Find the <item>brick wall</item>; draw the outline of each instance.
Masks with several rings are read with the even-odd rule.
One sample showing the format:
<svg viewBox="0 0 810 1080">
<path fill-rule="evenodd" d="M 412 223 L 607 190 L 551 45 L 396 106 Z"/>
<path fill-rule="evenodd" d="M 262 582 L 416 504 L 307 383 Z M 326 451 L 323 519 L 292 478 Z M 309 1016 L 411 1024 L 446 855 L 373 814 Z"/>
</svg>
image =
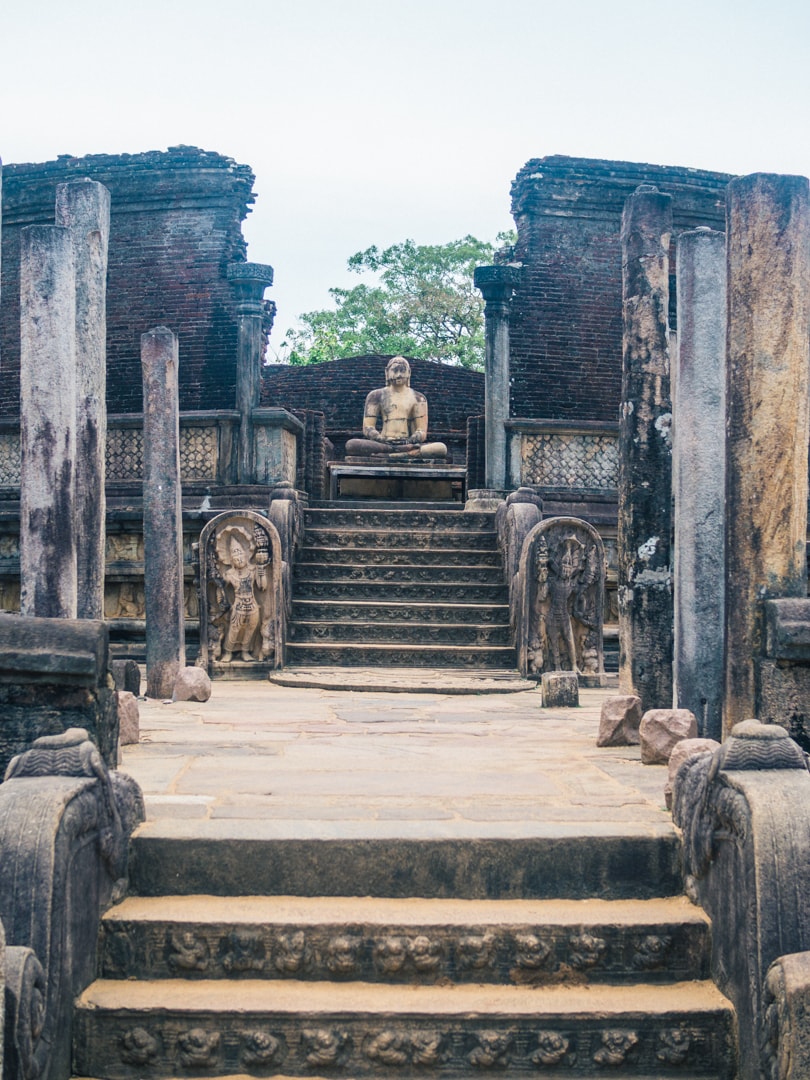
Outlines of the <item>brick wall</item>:
<svg viewBox="0 0 810 1080">
<path fill-rule="evenodd" d="M 341 454 L 347 438 L 361 434 L 365 398 L 372 389 L 385 385 L 385 369 L 389 356 L 365 355 L 305 366 L 269 365 L 263 369 L 262 405 L 324 412 L 326 433 Z M 464 460 L 467 417 L 481 413 L 484 406 L 484 377 L 482 373 L 423 360 L 410 359 L 412 388 L 425 394 L 428 401 L 428 436 L 442 440 Z"/>
<path fill-rule="evenodd" d="M 671 250 L 673 276 L 677 233 L 702 225 L 724 229 L 725 191 L 729 175 L 690 169 L 553 156 L 528 161 L 512 184 L 512 210 L 519 235 L 513 259 L 522 263 L 521 283 L 513 298 L 510 322 L 511 389 L 511 417 L 596 421 L 617 420 L 621 386 L 622 336 L 622 295 L 620 229 L 624 202 L 640 183 L 652 183 L 673 196 L 674 234 Z"/>
<path fill-rule="evenodd" d="M 140 334 L 159 324 L 178 332 L 180 345 L 180 410 L 234 407 L 235 394 L 236 318 L 232 289 L 225 277 L 227 263 L 246 259 L 246 246 L 240 227 L 252 201 L 253 172 L 229 158 L 190 147 L 178 147 L 169 151 L 117 156 L 62 157 L 43 164 L 5 165 L 3 174 L 2 305 L 0 312 L 0 352 L 3 374 L 0 384 L 0 416 L 19 413 L 19 268 L 20 228 L 32 223 L 54 223 L 55 184 L 87 177 L 105 184 L 111 192 L 111 225 L 107 292 L 108 406 L 110 413 L 142 411 Z"/>
</svg>

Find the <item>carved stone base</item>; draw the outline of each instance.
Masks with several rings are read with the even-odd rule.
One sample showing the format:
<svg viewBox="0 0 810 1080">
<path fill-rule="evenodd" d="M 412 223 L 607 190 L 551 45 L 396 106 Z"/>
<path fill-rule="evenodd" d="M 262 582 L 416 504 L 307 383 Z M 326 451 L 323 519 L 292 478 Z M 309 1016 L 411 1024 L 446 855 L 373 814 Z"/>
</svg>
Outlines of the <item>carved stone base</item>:
<svg viewBox="0 0 810 1080">
<path fill-rule="evenodd" d="M 224 663 L 220 661 L 213 661 L 209 664 L 211 680 L 266 680 L 270 672 L 277 669 L 273 662 L 261 661 L 247 662 L 235 658 L 229 663 Z"/>
</svg>

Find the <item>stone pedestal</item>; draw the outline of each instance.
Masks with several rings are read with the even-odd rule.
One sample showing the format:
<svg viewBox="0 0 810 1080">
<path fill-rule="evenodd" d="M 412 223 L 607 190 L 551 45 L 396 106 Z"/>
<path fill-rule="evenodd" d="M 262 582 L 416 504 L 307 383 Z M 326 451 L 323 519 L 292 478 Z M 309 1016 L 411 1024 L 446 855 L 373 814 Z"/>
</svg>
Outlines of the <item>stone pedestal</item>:
<svg viewBox="0 0 810 1080">
<path fill-rule="evenodd" d="M 623 363 L 619 442 L 618 523 L 618 583 L 621 692 L 640 696 L 643 711 L 672 706 L 672 596 L 670 558 L 671 502 L 671 414 L 668 330 L 669 276 L 669 241 L 672 229 L 671 197 L 648 185 L 641 185 L 625 204 L 622 222 L 623 290 Z"/>
<path fill-rule="evenodd" d="M 236 407 L 241 416 L 238 450 L 238 463 L 237 474 L 239 483 L 254 483 L 253 433 L 253 409 L 259 404 L 260 390 L 260 373 L 264 344 L 264 321 L 265 317 L 264 290 L 273 283 L 273 268 L 267 265 L 242 262 L 229 264 L 226 274 L 234 287 L 237 303 L 238 340 L 237 345 Z"/>
<path fill-rule="evenodd" d="M 254 438 L 254 475 L 255 483 L 273 486 L 283 482 L 295 488 L 297 469 L 297 449 L 299 437 L 303 434 L 304 424 L 286 409 L 263 407 L 251 410 Z"/>
<path fill-rule="evenodd" d="M 143 487 L 147 697 L 166 699 L 172 696 L 176 676 L 185 663 L 182 526 L 179 450 L 178 343 L 176 335 L 164 327 L 158 327 L 141 336 L 144 410 Z"/>
<path fill-rule="evenodd" d="M 74 502 L 74 469 L 76 457 L 76 339 L 75 335 L 76 301 L 73 243 L 69 229 L 53 225 L 37 225 L 22 229 L 20 260 L 21 345 L 20 385 L 21 411 L 20 577 L 22 615 L 67 618 L 77 617 L 77 583 Z"/>
<path fill-rule="evenodd" d="M 110 192 L 101 184 L 87 179 L 78 182 L 58 185 L 56 191 L 56 222 L 70 229 L 76 274 L 76 442 L 74 506 L 77 544 L 78 617 L 103 619 L 106 507 L 105 494 L 106 398 L 106 286 L 110 207 Z"/>
<path fill-rule="evenodd" d="M 727 191 L 728 308 L 727 351 L 726 640 L 724 731 L 728 732 L 737 723 L 760 714 L 758 678 L 763 647 L 763 601 L 772 597 L 805 597 L 808 475 L 808 382 L 810 363 L 810 199 L 807 178 L 757 174 L 732 180 Z"/>
<path fill-rule="evenodd" d="M 677 251 L 677 305 L 678 345 L 673 392 L 674 577 L 674 687 L 676 708 L 690 710 L 697 719 L 701 737 L 720 739 L 722 725 L 725 570 L 724 550 L 725 500 L 725 363 L 726 301 L 725 234 L 707 229 L 700 229 L 680 235 Z"/>
<path fill-rule="evenodd" d="M 509 322 L 510 300 L 519 279 L 519 268 L 510 266 L 480 266 L 474 272 L 474 284 L 481 292 L 486 302 L 485 311 L 485 399 L 486 487 L 502 489 L 506 487 L 508 459 L 505 423 L 509 416 L 510 398 L 509 367 Z"/>
</svg>

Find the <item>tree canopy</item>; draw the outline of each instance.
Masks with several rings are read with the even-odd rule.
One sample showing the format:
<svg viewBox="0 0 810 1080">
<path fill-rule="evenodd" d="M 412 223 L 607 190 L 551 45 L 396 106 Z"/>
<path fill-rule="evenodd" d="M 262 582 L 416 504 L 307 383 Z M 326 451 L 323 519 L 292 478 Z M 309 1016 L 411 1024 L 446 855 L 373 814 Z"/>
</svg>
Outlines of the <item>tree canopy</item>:
<svg viewBox="0 0 810 1080">
<path fill-rule="evenodd" d="M 373 284 L 361 283 L 351 288 L 333 288 L 328 290 L 336 307 L 301 314 L 301 329 L 289 329 L 281 348 L 281 359 L 291 364 L 318 363 L 344 356 L 374 353 L 398 354 L 482 370 L 484 363 L 484 335 L 483 300 L 473 285 L 474 267 L 492 263 L 498 246 L 514 242 L 513 234 L 501 233 L 497 245 L 468 236 L 442 245 L 419 245 L 409 239 L 381 251 L 376 245 L 350 256 L 347 264 L 350 272 L 375 274 Z"/>
</svg>

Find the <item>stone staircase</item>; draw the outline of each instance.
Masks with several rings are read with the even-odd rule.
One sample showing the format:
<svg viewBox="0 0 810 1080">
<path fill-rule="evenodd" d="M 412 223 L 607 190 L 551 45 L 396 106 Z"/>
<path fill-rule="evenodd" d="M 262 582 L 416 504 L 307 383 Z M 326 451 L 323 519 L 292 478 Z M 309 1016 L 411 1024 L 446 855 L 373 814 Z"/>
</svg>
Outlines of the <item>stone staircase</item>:
<svg viewBox="0 0 810 1080">
<path fill-rule="evenodd" d="M 180 1076 L 503 1077 L 508 1075 L 716 1078 L 734 1077 L 734 1015 L 728 1002 L 707 979 L 710 928 L 704 914 L 675 893 L 679 879 L 676 836 L 599 837 L 565 836 L 496 840 L 274 839 L 257 825 L 249 834 L 200 838 L 135 837 L 132 895 L 105 915 L 100 946 L 100 976 L 79 999 L 75 1027 L 75 1075 L 110 1080 Z"/>
<path fill-rule="evenodd" d="M 508 598 L 494 527 L 494 514 L 430 508 L 351 508 L 334 503 L 306 511 L 305 545 L 294 570 L 292 619 L 288 629 L 287 663 L 296 666 L 365 666 L 488 669 L 514 669 L 516 660 L 510 633 Z"/>
</svg>

